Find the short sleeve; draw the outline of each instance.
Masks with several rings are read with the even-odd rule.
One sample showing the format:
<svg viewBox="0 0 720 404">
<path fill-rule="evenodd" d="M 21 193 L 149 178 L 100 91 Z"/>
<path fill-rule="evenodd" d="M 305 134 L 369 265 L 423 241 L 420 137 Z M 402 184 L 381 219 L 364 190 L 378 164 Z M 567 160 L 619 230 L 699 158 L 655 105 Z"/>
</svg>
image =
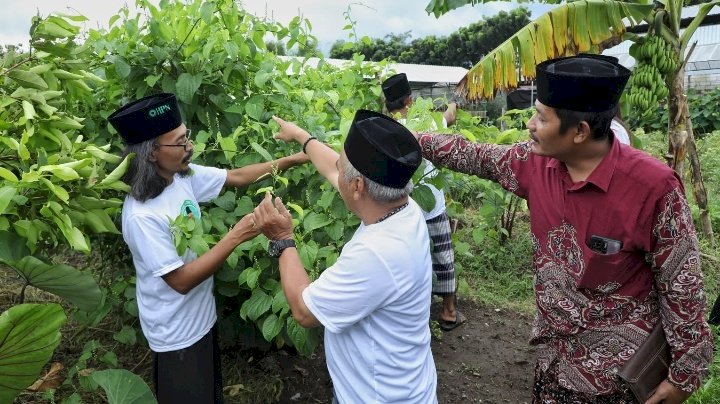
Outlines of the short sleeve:
<svg viewBox="0 0 720 404">
<path fill-rule="evenodd" d="M 176 251 L 168 223 L 164 223 L 160 218 L 143 215 L 132 215 L 125 223 L 123 234 L 135 261 L 141 261 L 143 265 L 136 265 L 136 268 L 148 268 L 155 277 L 162 276 L 184 265 L 183 261 Z"/>
<path fill-rule="evenodd" d="M 225 183 L 227 176 L 227 170 L 222 169 L 191 164 L 192 173 L 189 177 L 195 198 L 199 202 L 206 202 L 217 197 Z"/>
<path fill-rule="evenodd" d="M 375 252 L 359 243 L 353 243 L 353 245 L 347 245 L 336 263 L 324 271 L 318 279 L 310 284 L 303 292 L 303 300 L 310 311 L 329 332 L 338 333 L 360 321 L 374 311 L 390 302 L 397 297 L 397 284 L 386 264 Z"/>
</svg>

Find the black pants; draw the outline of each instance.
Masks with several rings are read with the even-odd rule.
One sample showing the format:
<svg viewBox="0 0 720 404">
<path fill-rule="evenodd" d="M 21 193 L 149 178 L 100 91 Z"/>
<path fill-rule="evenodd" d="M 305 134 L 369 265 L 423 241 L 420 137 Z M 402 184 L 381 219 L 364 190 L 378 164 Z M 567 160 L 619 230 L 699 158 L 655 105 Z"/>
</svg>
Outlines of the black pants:
<svg viewBox="0 0 720 404">
<path fill-rule="evenodd" d="M 223 404 L 221 366 L 216 331 L 213 329 L 201 339 L 189 347 L 175 351 L 163 352 L 153 352 L 154 363 L 153 376 L 157 399 L 159 404 Z"/>
<path fill-rule="evenodd" d="M 707 321 L 711 324 L 716 325 L 720 325 L 720 295 L 719 295 L 716 300 L 712 309 L 709 320 Z"/>
</svg>

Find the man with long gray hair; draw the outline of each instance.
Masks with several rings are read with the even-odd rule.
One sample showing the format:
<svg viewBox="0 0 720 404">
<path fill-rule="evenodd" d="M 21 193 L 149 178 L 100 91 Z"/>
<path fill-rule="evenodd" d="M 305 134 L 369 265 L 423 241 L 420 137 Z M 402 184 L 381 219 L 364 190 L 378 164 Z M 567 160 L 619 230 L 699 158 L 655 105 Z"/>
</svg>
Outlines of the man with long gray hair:
<svg viewBox="0 0 720 404">
<path fill-rule="evenodd" d="M 193 148 L 189 129 L 182 123 L 178 104 L 173 94 L 157 94 L 126 104 L 107 118 L 126 143 L 125 154 L 135 154 L 123 179 L 131 188 L 124 202 L 122 213 L 122 234 L 132 254 L 137 276 L 136 294 L 141 326 L 154 356 L 154 382 L 159 403 L 222 403 L 222 385 L 217 337 L 213 329 L 216 319 L 216 309 L 213 294 L 213 276 L 237 245 L 260 234 L 253 228 L 251 215 L 245 216 L 208 252 L 199 257 L 188 248 L 181 256 L 176 252 L 170 222 L 180 214 L 200 220 L 201 214 L 198 203 L 208 201 L 218 196 L 223 186 L 245 187 L 275 169 L 282 170 L 309 161 L 304 153 L 299 153 L 271 162 L 255 164 L 232 170 L 227 170 L 190 164 Z"/>
<path fill-rule="evenodd" d="M 339 192 L 346 205 L 362 222 L 352 238 L 345 244 L 337 261 L 311 283 L 294 245 L 292 217 L 278 197 L 273 202 L 269 194 L 253 213 L 253 220 L 270 240 L 270 255 L 279 258 L 281 284 L 294 318 L 303 327 L 325 326 L 324 340 L 327 365 L 332 379 L 336 403 L 436 403 L 436 371 L 430 348 L 429 318 L 432 277 L 428 230 L 419 206 L 408 196 L 413 187 L 411 177 L 421 163 L 420 149 L 412 134 L 402 125 L 381 114 L 362 110 L 357 112 L 340 155 L 294 124 L 275 118 L 281 128 L 275 138 L 301 143 L 317 169 Z"/>
</svg>

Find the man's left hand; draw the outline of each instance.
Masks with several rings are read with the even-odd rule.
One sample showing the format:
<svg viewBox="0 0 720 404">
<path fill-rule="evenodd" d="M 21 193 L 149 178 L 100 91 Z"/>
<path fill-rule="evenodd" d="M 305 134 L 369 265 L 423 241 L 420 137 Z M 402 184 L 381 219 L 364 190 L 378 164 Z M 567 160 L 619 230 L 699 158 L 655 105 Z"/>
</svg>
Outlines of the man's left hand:
<svg viewBox="0 0 720 404">
<path fill-rule="evenodd" d="M 272 240 L 293 239 L 293 231 L 292 216 L 286 208 L 279 197 L 275 197 L 274 206 L 271 194 L 267 192 L 264 199 L 255 209 L 253 214 L 255 225 L 268 239 Z"/>
<path fill-rule="evenodd" d="M 664 380 L 657 388 L 650 398 L 644 404 L 657 404 L 661 403 L 666 404 L 678 404 L 684 402 L 691 394 L 679 389 L 673 385 L 668 380 Z"/>
</svg>

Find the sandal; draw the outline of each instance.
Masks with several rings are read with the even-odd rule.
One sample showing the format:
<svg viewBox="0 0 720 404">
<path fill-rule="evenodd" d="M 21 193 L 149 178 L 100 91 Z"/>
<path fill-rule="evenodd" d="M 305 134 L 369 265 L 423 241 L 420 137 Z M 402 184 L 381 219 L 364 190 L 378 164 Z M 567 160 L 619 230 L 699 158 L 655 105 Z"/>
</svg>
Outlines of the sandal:
<svg viewBox="0 0 720 404">
<path fill-rule="evenodd" d="M 455 310 L 456 316 L 455 321 L 448 321 L 440 318 L 439 325 L 442 331 L 450 331 L 458 327 L 466 322 L 467 320 L 463 314 L 457 309 Z"/>
</svg>

